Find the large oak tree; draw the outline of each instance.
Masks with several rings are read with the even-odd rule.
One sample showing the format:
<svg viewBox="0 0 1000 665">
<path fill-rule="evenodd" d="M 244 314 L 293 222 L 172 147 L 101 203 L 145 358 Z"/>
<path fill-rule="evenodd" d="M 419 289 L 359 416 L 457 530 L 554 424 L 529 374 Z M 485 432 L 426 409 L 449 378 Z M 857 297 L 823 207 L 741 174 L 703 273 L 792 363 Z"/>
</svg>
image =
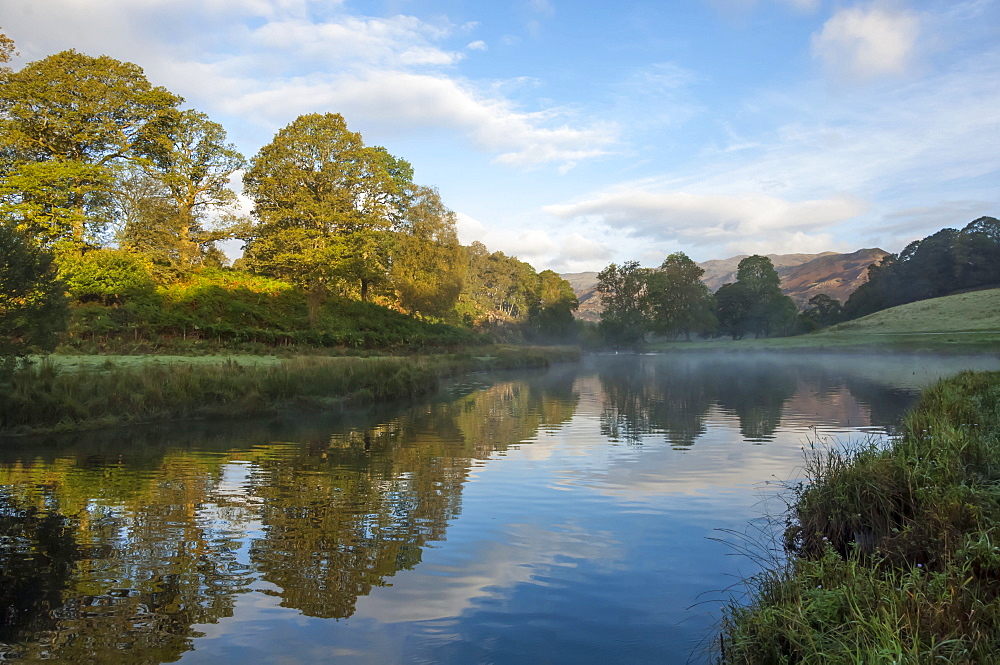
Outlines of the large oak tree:
<svg viewBox="0 0 1000 665">
<path fill-rule="evenodd" d="M 255 202 L 254 214 L 258 223 L 246 247 L 247 264 L 255 270 L 291 280 L 310 291 L 310 314 L 315 318 L 319 306 L 330 289 L 338 287 L 343 292 L 355 291 L 366 301 L 372 286 L 386 279 L 389 267 L 390 231 L 397 217 L 399 185 L 388 168 L 389 162 L 384 151 L 365 146 L 359 133 L 350 131 L 340 114 L 305 114 L 277 133 L 273 140 L 257 153 L 244 177 L 244 190 Z"/>
<path fill-rule="evenodd" d="M 28 64 L 17 72 L 3 71 L 0 92 L 0 210 L 47 244 L 65 241 L 78 248 L 98 238 L 112 215 L 113 194 L 118 171 L 129 163 L 146 158 L 143 147 L 175 116 L 180 99 L 165 89 L 150 84 L 139 66 L 105 56 L 95 57 L 68 50 Z"/>
</svg>

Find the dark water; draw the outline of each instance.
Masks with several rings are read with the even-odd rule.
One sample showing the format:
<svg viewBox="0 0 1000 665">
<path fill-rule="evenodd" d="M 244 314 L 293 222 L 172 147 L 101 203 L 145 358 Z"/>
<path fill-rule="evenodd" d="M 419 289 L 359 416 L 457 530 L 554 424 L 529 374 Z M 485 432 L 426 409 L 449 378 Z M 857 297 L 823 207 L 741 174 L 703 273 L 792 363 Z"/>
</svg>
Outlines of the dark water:
<svg viewBox="0 0 1000 665">
<path fill-rule="evenodd" d="M 310 416 L 291 421 L 200 424 L 5 443 L 0 453 L 0 651 L 6 659 L 76 663 L 704 663 L 721 604 L 738 590 L 738 578 L 755 570 L 754 560 L 735 551 L 747 529 L 758 548 L 768 545 L 760 527 L 781 483 L 798 477 L 804 447 L 840 444 L 885 435 L 927 382 L 965 367 L 999 369 L 1000 362 L 982 358 L 741 356 L 596 356 L 546 372 L 478 376 L 451 386 L 438 397 L 408 408 L 334 417 Z"/>
</svg>

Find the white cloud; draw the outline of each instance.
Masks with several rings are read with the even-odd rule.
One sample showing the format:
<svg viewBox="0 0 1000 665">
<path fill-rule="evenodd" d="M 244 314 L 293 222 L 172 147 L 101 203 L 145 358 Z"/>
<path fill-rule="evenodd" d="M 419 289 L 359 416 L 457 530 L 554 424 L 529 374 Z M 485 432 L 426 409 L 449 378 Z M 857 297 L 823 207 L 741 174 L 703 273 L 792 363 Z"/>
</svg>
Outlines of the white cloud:
<svg viewBox="0 0 1000 665">
<path fill-rule="evenodd" d="M 873 6 L 868 8 L 852 7 L 839 10 L 825 23 L 821 31 L 813 35 L 812 48 L 814 55 L 821 59 L 826 67 L 835 77 L 848 80 L 866 80 L 891 75 L 906 74 L 914 62 L 918 37 L 921 30 L 921 20 L 915 12 Z"/>
<path fill-rule="evenodd" d="M 464 59 L 464 52 L 444 46 L 453 38 L 476 28 L 472 25 L 458 26 L 401 15 L 382 18 L 350 16 L 327 4 L 323 21 L 309 20 L 318 13 L 318 4 L 302 0 L 260 0 L 245 3 L 234 0 L 153 0 L 141 6 L 122 0 L 95 0 L 84 8 L 70 0 L 6 0 L 14 7 L 4 25 L 31 59 L 69 47 L 139 62 L 149 78 L 183 95 L 189 104 L 213 114 L 219 112 L 257 124 L 252 133 L 265 135 L 305 112 L 341 112 L 353 127 L 361 117 L 366 127 L 393 133 L 431 129 L 462 136 L 477 149 L 492 154 L 497 164 L 524 168 L 552 162 L 564 171 L 584 160 L 607 154 L 618 139 L 618 128 L 612 123 L 581 123 L 568 110 L 550 105 L 539 110 L 522 110 L 505 95 L 503 80 L 474 84 L 450 72 Z M 102 25 L 102 30 L 79 30 L 79 25 Z M 470 42 L 469 49 L 486 48 L 482 40 Z M 19 34 L 31 34 L 25 49 Z"/>
<path fill-rule="evenodd" d="M 487 51 L 488 47 L 485 41 L 481 40 L 477 40 L 468 44 L 466 47 L 468 50 L 481 51 Z"/>
<path fill-rule="evenodd" d="M 606 243 L 586 238 L 580 234 L 575 232 L 564 238 L 561 250 L 561 259 L 569 261 L 582 261 L 605 260 L 611 257 L 611 249 Z"/>
<path fill-rule="evenodd" d="M 536 266 L 547 261 L 550 257 L 558 251 L 559 245 L 543 230 L 529 230 L 521 233 L 516 237 L 506 234 L 495 233 L 488 236 L 485 243 L 492 251 L 499 250 L 510 256 L 515 256 L 521 260 Z"/>
<path fill-rule="evenodd" d="M 485 226 L 480 222 L 474 218 L 462 212 L 456 212 L 456 230 L 461 244 L 468 245 L 476 241 L 482 241 L 486 233 Z"/>
<path fill-rule="evenodd" d="M 865 210 L 859 201 L 846 197 L 795 202 L 761 194 L 740 196 L 702 195 L 679 191 L 658 192 L 635 188 L 611 191 L 577 203 L 548 206 L 543 210 L 561 219 L 587 219 L 600 222 L 614 229 L 655 242 L 680 242 L 688 245 L 771 242 L 778 233 L 803 233 L 853 218 Z"/>
</svg>

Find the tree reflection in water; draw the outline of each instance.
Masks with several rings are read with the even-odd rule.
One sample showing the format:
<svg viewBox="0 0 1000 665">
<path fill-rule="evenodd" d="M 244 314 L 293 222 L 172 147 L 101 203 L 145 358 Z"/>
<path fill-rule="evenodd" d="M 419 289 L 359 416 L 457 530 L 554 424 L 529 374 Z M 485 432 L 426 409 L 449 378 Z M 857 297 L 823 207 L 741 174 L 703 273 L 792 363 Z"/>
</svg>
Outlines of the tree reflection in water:
<svg viewBox="0 0 1000 665">
<path fill-rule="evenodd" d="M 605 400 L 601 418 L 602 433 L 613 439 L 639 444 L 647 434 L 663 434 L 671 446 L 688 449 L 705 431 L 709 411 L 714 405 L 738 417 L 744 440 L 761 443 L 773 437 L 781 420 L 783 403 L 796 392 L 796 372 L 783 363 L 758 359 L 749 361 L 725 356 L 695 357 L 681 354 L 675 357 L 664 357 L 653 360 L 643 356 L 619 356 L 614 364 L 602 366 L 599 375 Z"/>
<path fill-rule="evenodd" d="M 569 429 L 594 434 L 589 417 L 598 416 L 602 438 L 634 444 L 662 438 L 675 448 L 687 449 L 721 422 L 731 431 L 737 422 L 743 442 L 767 442 L 790 413 L 842 403 L 846 419 L 865 409 L 878 424 L 894 419 L 913 393 L 888 390 L 875 378 L 847 377 L 832 363 L 764 357 L 619 356 L 509 380 L 497 375 L 456 385 L 439 399 L 406 409 L 296 418 L 295 422 L 187 424 L 177 431 L 164 427 L 7 442 L 0 450 L 0 596 L 0 655 L 31 661 L 160 663 L 178 660 L 214 624 L 237 613 L 242 594 L 269 594 L 278 605 L 312 617 L 346 619 L 355 613 L 358 599 L 420 563 L 428 545 L 444 540 L 446 530 L 461 514 L 463 488 L 480 463 L 572 420 L 586 392 L 588 412 Z"/>
<path fill-rule="evenodd" d="M 0 457 L 0 561 L 4 615 L 0 617 L 0 656 L 68 662 L 121 662 L 125 650 L 130 663 L 174 662 L 201 634 L 196 627 L 231 616 L 238 596 L 253 590 L 280 596 L 282 605 L 315 617 L 344 618 L 352 615 L 357 600 L 398 572 L 418 565 L 424 545 L 443 538 L 447 524 L 459 514 L 462 488 L 474 463 L 534 437 L 540 427 L 555 426 L 572 418 L 578 399 L 572 387 L 573 373 L 555 372 L 543 382 L 503 381 L 470 389 L 455 399 L 429 403 L 388 419 L 376 414 L 347 416 L 316 426 L 305 424 L 282 430 L 286 443 L 275 443 L 261 424 L 209 426 L 186 437 L 153 430 L 75 437 L 71 447 L 56 444 L 9 446 Z M 234 485 L 226 476 L 238 468 L 244 477 Z"/>
</svg>

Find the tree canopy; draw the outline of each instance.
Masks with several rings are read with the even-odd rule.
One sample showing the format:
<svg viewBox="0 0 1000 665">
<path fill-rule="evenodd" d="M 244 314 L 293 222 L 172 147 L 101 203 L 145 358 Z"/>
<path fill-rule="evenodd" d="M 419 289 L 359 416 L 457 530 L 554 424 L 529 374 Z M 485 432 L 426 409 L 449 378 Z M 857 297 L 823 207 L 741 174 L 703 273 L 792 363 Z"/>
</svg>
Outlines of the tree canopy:
<svg viewBox="0 0 1000 665">
<path fill-rule="evenodd" d="M 367 301 L 370 287 L 386 278 L 388 271 L 390 231 L 394 220 L 394 198 L 399 192 L 399 184 L 387 167 L 389 162 L 385 153 L 365 146 L 360 135 L 349 130 L 340 114 L 304 114 L 276 134 L 274 139 L 257 153 L 244 176 L 244 189 L 254 202 L 258 225 L 246 248 L 248 264 L 256 270 L 288 279 L 307 288 L 318 303 L 332 287 L 344 291 L 356 288 L 362 301 Z"/>
<path fill-rule="evenodd" d="M 657 333 L 673 336 L 683 333 L 689 341 L 691 333 L 711 330 L 717 325 L 713 309 L 714 303 L 708 288 L 701 280 L 704 270 L 682 252 L 676 252 L 669 255 L 658 269 L 649 273 L 648 280 L 647 296 L 652 328 Z"/>
<path fill-rule="evenodd" d="M 648 283 L 647 276 L 649 271 L 641 267 L 637 261 L 628 261 L 619 266 L 613 262 L 598 274 L 598 287 L 604 307 L 601 317 L 600 327 L 607 340 L 614 344 L 633 345 L 642 341 L 648 329 L 648 314 L 646 308 Z"/>
<path fill-rule="evenodd" d="M 867 280 L 849 298 L 844 307 L 844 315 L 848 318 L 855 318 L 897 305 L 949 294 L 961 290 L 1000 284 L 1000 221 L 993 217 L 984 216 L 972 221 L 959 231 L 947 228 L 909 244 L 898 254 L 886 255 L 880 263 L 869 266 Z"/>
<path fill-rule="evenodd" d="M 94 58 L 69 49 L 30 64 L 16 72 L 5 72 L 0 90 L 0 176 L 0 211 L 12 217 L 48 245 L 62 240 L 78 247 L 98 241 L 110 218 L 117 171 L 127 163 L 148 158 L 147 146 L 174 116 L 181 99 L 161 87 L 150 85 L 139 66 L 104 56 Z"/>
</svg>

